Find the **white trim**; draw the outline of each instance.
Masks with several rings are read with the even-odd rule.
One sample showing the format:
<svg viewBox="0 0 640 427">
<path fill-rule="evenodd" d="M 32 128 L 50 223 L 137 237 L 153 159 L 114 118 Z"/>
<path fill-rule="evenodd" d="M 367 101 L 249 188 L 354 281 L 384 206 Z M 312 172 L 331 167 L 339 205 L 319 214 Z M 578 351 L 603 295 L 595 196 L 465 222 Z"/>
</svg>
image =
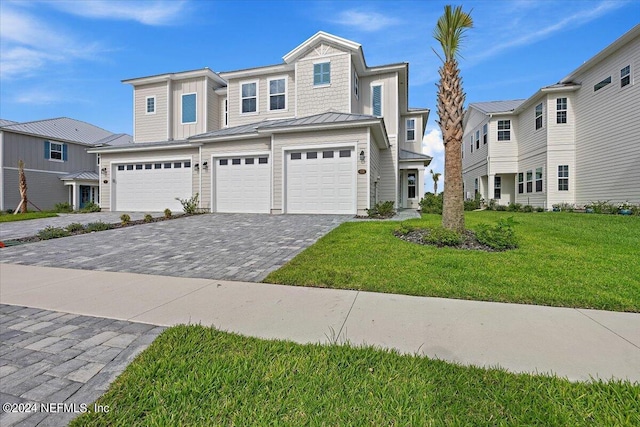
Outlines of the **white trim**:
<svg viewBox="0 0 640 427">
<path fill-rule="evenodd" d="M 4 145 L 4 132 L 0 129 L 0 211 L 4 211 L 4 197 L 5 193 L 4 188 L 4 169 L 3 165 L 4 157 L 3 159 Z"/>
<path fill-rule="evenodd" d="M 236 151 L 224 152 L 220 152 L 212 153 L 211 156 L 212 159 L 220 158 L 243 157 L 249 157 L 262 156 L 266 155 L 269 156 L 271 152 L 263 150 L 253 151 L 240 152 Z"/>
<path fill-rule="evenodd" d="M 367 209 L 371 209 L 371 187 L 373 184 L 372 180 L 373 176 L 371 170 L 371 130 L 370 127 L 367 131 L 367 138 L 366 145 L 367 143 L 366 161 L 366 165 L 367 173 L 369 176 L 368 180 L 367 193 Z M 356 153 L 356 156 L 359 157 L 359 153 Z M 358 157 L 356 161 L 360 161 Z"/>
<path fill-rule="evenodd" d="M 405 121 L 405 138 L 406 142 L 416 142 L 416 118 L 406 118 Z M 410 130 L 408 126 L 409 121 L 413 121 L 414 123 L 413 130 L 414 134 L 414 138 L 409 140 L 408 135 L 408 131 Z"/>
<path fill-rule="evenodd" d="M 203 117 L 203 121 L 204 127 L 201 129 L 205 132 L 209 132 L 208 119 L 208 98 L 209 80 L 205 78 L 204 85 L 204 98 Z M 196 106 L 196 110 L 197 112 L 197 108 Z"/>
<path fill-rule="evenodd" d="M 152 163 L 174 161 L 183 161 L 187 160 L 193 162 L 193 155 L 177 155 L 175 156 L 149 157 L 150 158 L 129 158 L 113 160 L 110 162 L 112 166 L 115 165 L 129 164 Z"/>
<path fill-rule="evenodd" d="M 298 104 L 297 100 L 298 90 L 298 64 L 296 61 L 295 65 L 294 76 L 295 82 L 294 80 L 295 92 L 294 97 L 295 103 L 294 112 L 294 116 L 298 117 Z"/>
<path fill-rule="evenodd" d="M 167 115 L 166 122 L 167 140 L 172 140 L 172 131 L 173 133 L 172 124 L 174 119 L 173 116 L 173 101 L 172 86 L 172 82 L 170 79 L 167 83 Z"/>
<path fill-rule="evenodd" d="M 48 173 L 60 175 L 66 175 L 70 172 L 60 171 L 40 170 L 36 169 L 24 168 L 24 171 L 37 172 L 44 173 Z M 19 168 L 15 167 L 4 166 L 3 169 L 10 170 L 19 170 Z"/>
<path fill-rule="evenodd" d="M 331 76 L 331 70 L 332 68 L 330 59 L 325 59 L 326 57 L 321 58 L 323 59 L 317 59 L 313 61 L 313 67 L 314 69 L 312 73 L 313 75 L 313 82 L 312 86 L 315 88 L 322 88 L 331 86 L 332 79 Z M 325 64 L 328 63 L 329 65 L 329 83 L 321 83 L 316 85 L 315 82 L 315 65 L 324 64 Z"/>
<path fill-rule="evenodd" d="M 157 111 L 157 100 L 155 95 L 151 96 L 146 96 L 145 99 L 144 110 L 145 108 L 145 115 L 155 115 Z M 148 105 L 149 99 L 153 99 L 153 111 L 151 112 L 148 111 Z"/>
<path fill-rule="evenodd" d="M 133 140 L 135 143 L 136 139 L 136 127 L 137 123 L 136 118 L 136 99 L 135 92 L 136 90 L 134 86 L 134 93 L 132 101 L 133 129 Z"/>
<path fill-rule="evenodd" d="M 229 125 L 229 104 L 228 97 L 223 98 L 223 127 L 228 129 Z"/>
<path fill-rule="evenodd" d="M 189 148 L 195 148 L 201 145 L 197 143 L 193 143 L 191 144 L 173 144 L 158 146 L 136 147 L 124 147 L 116 149 L 106 150 L 100 150 L 99 148 L 87 150 L 88 153 L 98 153 L 98 152 L 106 154 L 118 153 L 133 152 L 151 151 L 160 150 L 169 150 Z"/>
<path fill-rule="evenodd" d="M 259 114 L 260 109 L 259 106 L 259 80 L 248 80 L 239 82 L 239 116 L 248 116 L 255 115 Z M 243 104 L 243 100 L 242 91 L 243 85 L 247 84 L 256 84 L 256 92 L 255 96 L 256 102 L 256 110 L 249 112 L 242 112 Z M 247 97 L 248 100 L 252 97 Z"/>
<path fill-rule="evenodd" d="M 277 76 L 273 77 L 267 79 L 267 111 L 272 112 L 288 112 L 289 110 L 288 82 L 288 75 L 281 76 Z M 271 109 L 271 105 L 270 100 L 272 95 L 270 91 L 270 82 L 277 80 L 284 80 L 284 87 L 285 109 Z M 274 96 L 282 95 L 278 93 Z"/>
<path fill-rule="evenodd" d="M 181 106 L 180 104 L 181 110 L 180 108 L 181 119 L 180 123 L 183 125 L 193 125 L 198 123 L 198 116 L 197 112 L 198 108 L 198 97 L 197 92 L 188 92 L 190 93 L 185 93 L 181 94 Z M 192 122 L 183 122 L 183 118 L 184 112 L 183 114 L 184 104 L 184 96 L 195 95 L 195 120 Z"/>
</svg>

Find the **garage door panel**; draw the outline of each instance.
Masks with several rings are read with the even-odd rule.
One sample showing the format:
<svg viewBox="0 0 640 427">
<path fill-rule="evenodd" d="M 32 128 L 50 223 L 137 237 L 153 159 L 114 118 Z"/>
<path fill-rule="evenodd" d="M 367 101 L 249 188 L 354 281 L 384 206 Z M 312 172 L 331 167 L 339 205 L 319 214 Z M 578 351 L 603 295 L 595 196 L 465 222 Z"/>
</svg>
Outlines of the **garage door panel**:
<svg viewBox="0 0 640 427">
<path fill-rule="evenodd" d="M 268 158 L 264 156 L 258 156 L 240 157 L 234 156 L 233 159 L 215 159 L 215 195 L 217 212 L 238 213 L 269 213 L 270 209 L 271 173 L 269 161 L 260 163 L 259 158 Z M 228 160 L 226 165 L 221 164 L 221 160 Z"/>
</svg>

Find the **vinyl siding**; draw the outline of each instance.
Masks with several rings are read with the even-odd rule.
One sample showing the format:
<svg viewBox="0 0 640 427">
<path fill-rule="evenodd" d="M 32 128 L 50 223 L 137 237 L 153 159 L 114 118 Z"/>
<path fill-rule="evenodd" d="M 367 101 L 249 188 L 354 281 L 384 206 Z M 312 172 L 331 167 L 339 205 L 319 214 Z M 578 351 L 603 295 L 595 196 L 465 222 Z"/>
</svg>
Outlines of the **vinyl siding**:
<svg viewBox="0 0 640 427">
<path fill-rule="evenodd" d="M 387 73 L 379 75 L 371 76 L 360 79 L 362 106 L 363 114 L 373 115 L 372 100 L 372 86 L 382 86 L 382 114 L 387 132 L 391 136 L 397 135 L 399 131 L 399 115 L 397 102 L 398 98 L 397 81 L 397 73 Z M 402 138 L 398 136 L 398 139 Z"/>
<path fill-rule="evenodd" d="M 324 52 L 319 49 L 313 50 L 307 55 L 296 63 L 297 95 L 297 105 L 295 111 L 298 118 L 322 113 L 329 111 L 344 112 L 350 112 L 349 106 L 352 89 L 350 86 L 351 62 L 349 53 L 340 52 L 333 48 L 329 47 L 327 52 L 321 55 L 317 52 Z M 330 84 L 325 86 L 314 86 L 314 63 L 331 62 Z"/>
<path fill-rule="evenodd" d="M 421 133 L 423 128 L 423 121 L 422 116 L 418 115 L 404 115 L 400 117 L 399 128 L 399 132 L 398 139 L 400 142 L 400 148 L 403 149 L 419 153 L 422 153 L 422 142 L 423 134 Z M 415 140 L 411 142 L 407 142 L 406 121 L 408 119 L 415 119 Z"/>
<path fill-rule="evenodd" d="M 134 88 L 134 130 L 135 142 L 149 142 L 167 140 L 167 116 L 168 112 L 167 93 L 167 82 L 162 82 L 139 86 Z M 146 97 L 156 96 L 156 114 L 146 114 Z"/>
<path fill-rule="evenodd" d="M 369 167 L 369 171 L 367 171 L 369 177 L 370 207 L 371 207 L 378 202 L 381 201 L 378 185 L 379 185 L 379 181 L 377 177 L 380 176 L 381 164 L 380 165 L 381 160 L 380 151 L 381 151 L 375 142 L 372 135 L 370 135 Z"/>
<path fill-rule="evenodd" d="M 524 175 L 524 191 L 522 194 L 518 194 L 516 189 L 516 203 L 520 203 L 524 205 L 528 205 L 546 207 L 547 199 L 545 173 L 547 169 L 546 163 L 547 159 L 546 151 L 543 151 L 534 155 L 530 155 L 522 159 L 519 163 L 519 168 L 518 172 L 522 172 Z M 536 168 L 543 167 L 543 185 L 542 192 L 536 192 L 535 176 Z M 527 192 L 527 171 L 532 171 L 532 192 Z"/>
<path fill-rule="evenodd" d="M 488 152 L 489 160 L 490 164 L 487 172 L 491 174 L 512 173 L 517 172 L 518 152 L 518 137 L 517 132 L 519 125 L 519 119 L 515 116 L 508 116 L 502 117 L 494 117 L 489 121 Z M 498 121 L 504 119 L 511 119 L 511 141 L 497 141 Z"/>
<path fill-rule="evenodd" d="M 215 130 L 222 128 L 221 116 L 219 108 L 220 108 L 220 98 L 215 92 L 215 86 L 211 80 L 208 79 L 206 80 L 208 96 L 207 103 L 207 126 L 206 130 L 207 132 Z"/>
<path fill-rule="evenodd" d="M 398 170 L 398 152 L 395 138 L 390 137 L 389 140 L 391 148 L 380 151 L 380 169 L 379 174 L 381 178 L 378 184 L 379 190 L 379 201 L 394 201 L 394 206 L 398 207 L 399 197 Z"/>
</svg>

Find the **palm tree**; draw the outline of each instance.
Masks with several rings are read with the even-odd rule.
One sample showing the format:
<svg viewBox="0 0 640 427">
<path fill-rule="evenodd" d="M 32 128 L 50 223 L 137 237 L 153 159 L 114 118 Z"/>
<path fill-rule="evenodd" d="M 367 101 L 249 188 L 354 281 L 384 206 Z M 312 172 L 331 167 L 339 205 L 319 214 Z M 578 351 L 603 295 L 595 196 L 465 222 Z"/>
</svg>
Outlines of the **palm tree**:
<svg viewBox="0 0 640 427">
<path fill-rule="evenodd" d="M 20 205 L 20 213 L 27 213 L 27 207 L 28 203 L 27 194 L 27 184 L 26 177 L 24 171 L 24 164 L 23 160 L 19 159 L 18 163 L 19 185 L 19 191 L 21 200 Z"/>
<path fill-rule="evenodd" d="M 459 53 L 459 49 L 465 30 L 473 27 L 473 22 L 469 13 L 463 12 L 460 5 L 453 9 L 450 5 L 446 5 L 444 13 L 439 19 L 433 34 L 434 38 L 440 43 L 444 54 L 443 64 L 439 69 L 440 81 L 437 85 L 438 91 L 438 124 L 442 132 L 445 149 L 445 163 L 444 170 L 446 177 L 444 185 L 443 212 L 442 224 L 444 228 L 450 229 L 460 233 L 464 232 L 464 211 L 461 151 L 462 147 L 463 129 L 462 121 L 465 96 L 462 87 L 462 82 L 456 57 Z"/>
<path fill-rule="evenodd" d="M 439 178 L 441 175 L 441 173 L 433 173 L 435 172 L 431 169 L 430 171 L 434 185 L 434 195 L 437 195 L 438 182 Z"/>
</svg>

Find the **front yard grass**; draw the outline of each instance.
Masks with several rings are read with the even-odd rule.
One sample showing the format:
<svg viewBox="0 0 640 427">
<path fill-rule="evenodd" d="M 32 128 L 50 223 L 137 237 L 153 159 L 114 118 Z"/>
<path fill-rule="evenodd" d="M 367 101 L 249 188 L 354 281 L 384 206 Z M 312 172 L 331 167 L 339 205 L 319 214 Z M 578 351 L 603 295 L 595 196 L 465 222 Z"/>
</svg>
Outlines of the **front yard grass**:
<svg viewBox="0 0 640 427">
<path fill-rule="evenodd" d="M 462 425 L 631 426 L 640 424 L 640 386 L 624 381 L 574 383 L 555 377 L 508 373 L 502 370 L 465 367 L 440 361 L 370 348 L 356 348 L 344 345 L 298 344 L 249 338 L 194 325 L 173 327 L 167 330 L 126 369 L 97 403 L 110 408 L 108 413 L 86 413 L 72 422 L 72 426 L 136 426 L 279 425 L 295 426 L 310 425 L 346 426 L 351 425 Z"/>
<path fill-rule="evenodd" d="M 0 223 L 7 222 L 19 221 L 35 219 L 41 218 L 56 217 L 59 215 L 54 212 L 27 212 L 26 214 L 20 213 L 15 214 L 3 212 L 0 215 Z"/>
<path fill-rule="evenodd" d="M 495 224 L 498 219 L 513 216 L 516 222 L 515 228 L 520 248 L 504 252 L 471 251 L 418 245 L 401 240 L 392 234 L 400 224 L 396 222 L 352 222 L 342 224 L 280 269 L 267 276 L 264 281 L 269 283 L 349 289 L 426 296 L 623 311 L 640 312 L 640 217 L 566 213 L 521 213 L 482 211 L 465 213 L 467 227 L 473 229 L 481 223 Z M 441 217 L 437 215 L 423 215 L 422 219 L 410 220 L 405 223 L 414 226 L 433 226 L 441 224 Z"/>
</svg>

